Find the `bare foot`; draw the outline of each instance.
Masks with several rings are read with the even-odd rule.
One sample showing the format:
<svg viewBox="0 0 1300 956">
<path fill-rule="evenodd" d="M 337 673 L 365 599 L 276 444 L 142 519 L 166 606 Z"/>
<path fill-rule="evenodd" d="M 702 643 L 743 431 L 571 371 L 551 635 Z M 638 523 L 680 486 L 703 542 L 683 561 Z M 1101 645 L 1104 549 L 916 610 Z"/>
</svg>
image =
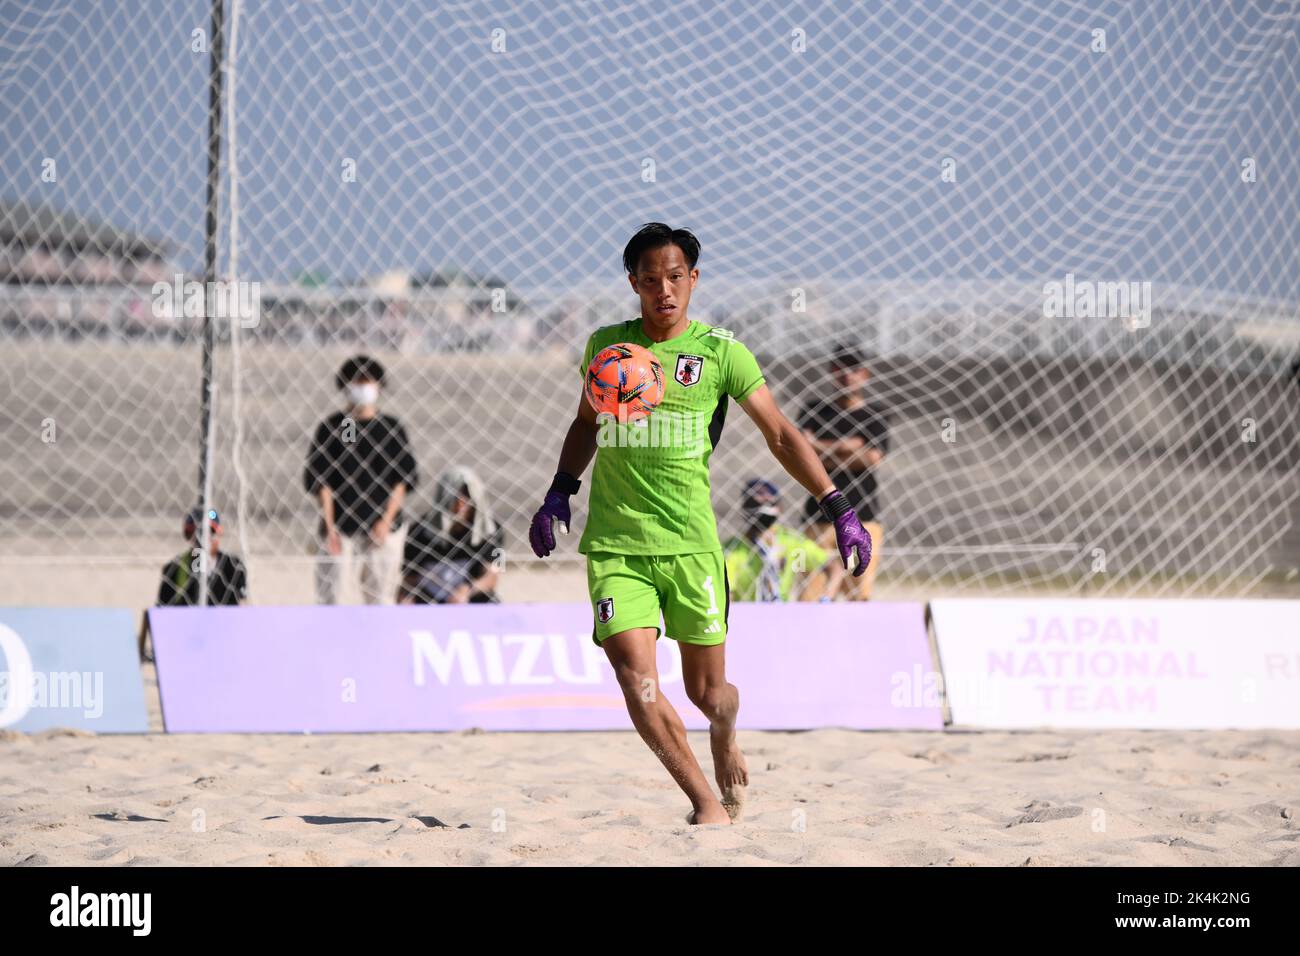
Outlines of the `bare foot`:
<svg viewBox="0 0 1300 956">
<path fill-rule="evenodd" d="M 690 811 L 686 817 L 686 823 L 693 825 L 729 824 L 733 821 L 730 814 L 720 803 L 708 808 L 702 812 Z"/>
<path fill-rule="evenodd" d="M 743 754 L 736 741 L 734 731 L 710 729 L 710 740 L 716 779 L 721 795 L 721 804 L 732 821 L 738 821 L 743 815 L 748 783 L 747 765 Z"/>
</svg>

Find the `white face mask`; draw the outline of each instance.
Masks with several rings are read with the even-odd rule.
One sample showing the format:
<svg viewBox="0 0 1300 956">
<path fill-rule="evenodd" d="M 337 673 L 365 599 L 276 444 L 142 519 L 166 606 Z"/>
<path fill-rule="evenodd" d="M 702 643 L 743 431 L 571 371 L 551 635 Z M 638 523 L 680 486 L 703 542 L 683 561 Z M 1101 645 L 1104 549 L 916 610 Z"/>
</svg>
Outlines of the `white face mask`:
<svg viewBox="0 0 1300 956">
<path fill-rule="evenodd" d="M 348 385 L 349 400 L 354 407 L 363 407 L 377 404 L 379 395 L 379 388 L 377 384 L 371 383 L 364 384 L 352 383 Z"/>
</svg>

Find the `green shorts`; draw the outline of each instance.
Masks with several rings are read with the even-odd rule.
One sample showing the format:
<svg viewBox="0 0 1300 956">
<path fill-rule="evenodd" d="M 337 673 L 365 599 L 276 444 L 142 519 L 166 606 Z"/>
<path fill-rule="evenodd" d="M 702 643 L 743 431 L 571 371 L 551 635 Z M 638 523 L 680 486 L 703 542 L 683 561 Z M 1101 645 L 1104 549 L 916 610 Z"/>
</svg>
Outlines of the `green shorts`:
<svg viewBox="0 0 1300 956">
<path fill-rule="evenodd" d="M 599 645 L 607 637 L 629 629 L 651 627 L 678 642 L 714 646 L 725 642 L 729 609 L 729 592 L 723 553 L 719 551 L 661 556 L 626 555 L 608 552 L 592 552 L 587 555 L 587 575 L 594 616 L 593 640 Z M 661 612 L 665 629 L 660 630 Z"/>
</svg>

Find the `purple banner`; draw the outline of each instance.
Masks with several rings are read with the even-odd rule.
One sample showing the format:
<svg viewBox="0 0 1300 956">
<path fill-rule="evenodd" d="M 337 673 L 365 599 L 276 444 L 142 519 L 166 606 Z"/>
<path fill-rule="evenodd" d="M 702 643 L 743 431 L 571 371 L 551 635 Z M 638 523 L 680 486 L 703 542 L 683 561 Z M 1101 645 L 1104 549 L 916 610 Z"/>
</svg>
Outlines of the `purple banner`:
<svg viewBox="0 0 1300 956">
<path fill-rule="evenodd" d="M 413 607 L 331 607 L 155 608 L 150 613 L 164 720 L 168 732 L 340 732 L 486 730 L 630 730 L 624 701 L 604 652 L 591 641 L 591 608 L 577 603 Z M 921 692 L 933 672 L 921 603 L 828 604 L 732 604 L 727 649 L 727 677 L 741 689 L 741 729 L 806 729 L 831 726 L 859 729 L 942 729 L 938 695 Z M 708 723 L 686 698 L 676 644 L 666 638 L 659 641 L 660 686 L 690 729 L 705 729 Z"/>
</svg>

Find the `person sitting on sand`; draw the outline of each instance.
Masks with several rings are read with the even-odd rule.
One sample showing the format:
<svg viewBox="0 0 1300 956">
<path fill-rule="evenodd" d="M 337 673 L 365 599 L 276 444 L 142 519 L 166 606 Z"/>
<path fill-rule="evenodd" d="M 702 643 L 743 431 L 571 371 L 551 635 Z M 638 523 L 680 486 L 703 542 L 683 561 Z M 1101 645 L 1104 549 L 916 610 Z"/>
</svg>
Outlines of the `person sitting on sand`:
<svg viewBox="0 0 1300 956">
<path fill-rule="evenodd" d="M 747 482 L 742 493 L 741 510 L 744 524 L 742 534 L 727 541 L 723 549 L 731 599 L 737 601 L 833 600 L 844 582 L 844 570 L 830 553 L 816 542 L 779 524 L 782 506 L 779 489 L 770 481 L 754 478 Z"/>
<path fill-rule="evenodd" d="M 188 545 L 187 549 L 163 567 L 157 599 L 157 606 L 190 606 L 199 604 L 199 561 L 201 509 L 195 509 L 184 516 L 183 533 Z M 229 606 L 241 604 L 247 598 L 247 571 L 241 559 L 220 549 L 221 527 L 218 511 L 211 509 L 207 513 L 210 531 L 210 559 L 208 567 L 208 605 Z"/>
<path fill-rule="evenodd" d="M 405 545 L 402 580 L 398 595 L 398 603 L 494 603 L 498 601 L 495 590 L 499 575 L 503 533 L 495 521 L 480 477 L 469 467 L 454 467 L 441 474 L 437 484 L 433 509 L 409 529 Z"/>
<path fill-rule="evenodd" d="M 199 572 L 201 507 L 185 514 L 182 530 L 189 547 L 162 568 L 156 606 L 196 606 L 199 602 Z M 243 560 L 220 549 L 221 525 L 218 512 L 211 508 L 207 513 L 210 531 L 210 560 L 208 566 L 208 586 L 207 605 L 212 606 L 233 606 L 242 604 L 247 597 L 248 576 Z M 153 659 L 146 651 L 149 635 L 147 613 L 138 636 L 141 659 Z"/>
</svg>

